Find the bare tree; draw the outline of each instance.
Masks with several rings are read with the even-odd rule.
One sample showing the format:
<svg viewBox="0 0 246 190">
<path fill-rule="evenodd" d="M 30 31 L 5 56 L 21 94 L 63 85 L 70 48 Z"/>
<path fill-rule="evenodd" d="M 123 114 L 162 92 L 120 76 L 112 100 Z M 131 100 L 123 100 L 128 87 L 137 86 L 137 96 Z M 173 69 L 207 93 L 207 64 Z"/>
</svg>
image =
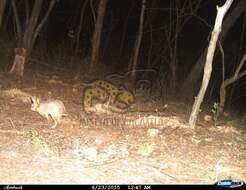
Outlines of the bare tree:
<svg viewBox="0 0 246 190">
<path fill-rule="evenodd" d="M 22 46 L 22 42 L 20 41 L 22 41 L 21 36 L 22 38 L 22 33 L 21 24 L 19 16 L 16 5 L 15 0 L 11 0 L 11 2 L 12 6 L 15 19 L 16 24 L 17 42 L 17 46 Z M 13 71 L 14 69 L 12 66 L 11 70 Z M 29 12 L 29 10 L 28 8 L 26 12 Z M 26 0 L 25 2 L 27 2 Z M 26 19 L 27 21 L 27 18 Z"/>
<path fill-rule="evenodd" d="M 137 69 L 137 67 L 139 52 L 140 48 L 142 39 L 143 31 L 144 16 L 145 12 L 146 4 L 146 0 L 142 0 L 142 6 L 140 16 L 139 29 L 137 34 L 137 38 L 136 38 L 134 50 L 132 62 L 130 62 L 129 67 L 130 69 L 128 70 L 133 70 L 133 71 Z M 132 77 L 132 81 L 133 83 L 135 82 L 136 72 L 132 72 L 131 77 Z"/>
<path fill-rule="evenodd" d="M 192 108 L 192 111 L 189 120 L 189 124 L 193 127 L 195 126 L 200 107 L 201 104 L 203 100 L 211 75 L 212 71 L 212 63 L 216 46 L 219 35 L 221 31 L 221 27 L 224 16 L 230 7 L 233 1 L 234 0 L 227 0 L 225 4 L 222 6 L 221 7 L 217 6 L 217 14 L 214 27 L 210 41 L 206 58 L 206 63 L 205 63 L 203 79 L 201 87 L 197 97 L 196 98 Z"/>
<path fill-rule="evenodd" d="M 131 1 L 131 4 L 128 10 L 128 12 L 125 18 L 124 23 L 122 27 L 123 28 L 122 31 L 122 36 L 119 49 L 119 57 L 121 57 L 123 53 L 124 46 L 126 39 L 127 33 L 127 29 L 130 16 L 131 13 L 134 6 L 136 2 L 135 1 Z"/>
<path fill-rule="evenodd" d="M 193 1 L 187 0 L 170 0 L 169 19 L 169 24 L 168 24 L 164 27 L 166 42 L 164 47 L 160 45 L 161 51 L 157 50 L 155 51 L 159 51 L 155 57 L 151 62 L 152 67 L 156 65 L 160 62 L 162 62 L 163 57 L 168 58 L 168 62 L 170 70 L 170 75 L 171 79 L 169 81 L 170 86 L 172 91 L 175 92 L 176 88 L 177 80 L 177 72 L 179 68 L 177 57 L 178 51 L 178 42 L 179 38 L 178 38 L 180 34 L 188 22 L 195 17 L 195 18 L 204 23 L 208 24 L 202 20 L 198 15 L 197 17 L 197 12 L 202 5 L 202 0 Z"/>
<path fill-rule="evenodd" d="M 92 42 L 91 62 L 90 65 L 90 71 L 93 71 L 98 63 L 99 60 L 100 50 L 101 37 L 103 25 L 104 18 L 107 5 L 108 0 L 100 0 L 100 2 L 98 6 L 97 12 L 97 16 L 95 26 Z"/>
<path fill-rule="evenodd" d="M 1 27 L 3 19 L 5 8 L 6 4 L 6 0 L 0 0 L 0 27 Z"/>
<path fill-rule="evenodd" d="M 82 27 L 83 23 L 84 13 L 87 3 L 88 5 L 89 0 L 85 0 L 82 6 L 81 10 L 79 23 L 78 30 L 76 36 L 76 41 L 75 50 L 75 54 L 77 54 L 79 50 L 80 39 L 81 35 Z"/>
<path fill-rule="evenodd" d="M 16 4 L 15 0 L 11 0 L 12 5 L 16 23 L 17 33 L 17 37 L 19 42 L 19 46 L 20 46 L 25 49 L 25 54 L 21 54 L 27 58 L 28 58 L 32 50 L 37 37 L 40 32 L 50 13 L 56 1 L 52 0 L 49 2 L 49 6 L 44 16 L 41 20 L 39 19 L 41 11 L 43 4 L 43 0 L 35 0 L 30 16 L 29 13 L 29 6 L 28 1 L 25 1 L 26 15 L 25 22 L 21 22 L 16 5 Z M 24 72 L 24 68 L 25 60 L 27 59 L 22 59 L 22 61 L 18 61 L 18 62 L 15 61 L 11 69 L 10 73 L 14 73 L 18 75 L 22 76 Z M 19 71 L 22 69 L 17 69 L 22 67 L 23 71 Z M 18 65 L 20 64 L 24 64 L 22 66 Z M 15 54 L 18 55 L 20 54 Z"/>
<path fill-rule="evenodd" d="M 175 92 L 176 89 L 177 75 L 178 66 L 177 57 L 178 39 L 180 32 L 185 24 L 189 19 L 190 18 L 185 16 L 188 14 L 195 14 L 196 10 L 200 7 L 200 1 L 196 1 L 194 4 L 189 0 L 182 1 L 178 0 L 172 1 L 174 0 L 170 0 L 169 20 L 170 22 L 167 28 L 165 33 L 166 35 L 167 43 L 166 45 L 168 49 L 169 54 L 169 58 L 168 63 L 169 61 L 169 67 L 171 71 L 171 75 L 170 86 L 172 91 Z"/>
<path fill-rule="evenodd" d="M 226 89 L 227 87 L 235 82 L 246 75 L 246 70 L 242 71 L 241 71 L 246 60 L 246 52 L 245 52 L 242 59 L 241 60 L 235 71 L 234 75 L 230 77 L 225 80 L 223 80 L 220 88 L 220 98 L 219 109 L 219 113 L 223 113 L 226 99 Z"/>
<path fill-rule="evenodd" d="M 193 96 L 197 82 L 198 82 L 204 67 L 207 51 L 207 47 L 201 54 L 196 63 L 191 70 L 191 71 L 187 77 L 186 78 L 182 86 L 181 91 L 184 96 L 191 97 Z M 245 0 L 240 0 L 232 10 L 232 11 L 228 13 L 228 15 L 225 19 L 222 30 L 220 39 L 221 39 L 222 42 L 223 40 L 227 35 L 232 26 L 233 26 L 239 17 L 245 12 L 246 12 L 246 5 Z"/>
</svg>

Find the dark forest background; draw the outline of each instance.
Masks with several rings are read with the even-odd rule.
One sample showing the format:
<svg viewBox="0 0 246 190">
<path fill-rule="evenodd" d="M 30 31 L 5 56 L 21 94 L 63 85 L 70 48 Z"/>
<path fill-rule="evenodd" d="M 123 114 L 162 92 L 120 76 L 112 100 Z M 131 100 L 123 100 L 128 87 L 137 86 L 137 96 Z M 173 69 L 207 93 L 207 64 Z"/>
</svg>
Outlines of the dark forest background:
<svg viewBox="0 0 246 190">
<path fill-rule="evenodd" d="M 55 66 L 65 68 L 69 73 L 75 71 L 80 75 L 93 72 L 104 72 L 104 68 L 110 73 L 114 72 L 123 74 L 131 69 L 136 40 L 139 36 L 139 28 L 140 18 L 143 2 L 142 0 L 54 0 L 1 0 L 0 13 L 0 42 L 1 46 L 0 51 L 1 60 L 0 67 L 1 71 L 8 71 L 12 66 L 15 53 L 14 48 L 27 48 L 25 69 L 32 69 L 34 60 L 39 60 Z M 193 101 L 201 84 L 202 74 L 205 57 L 216 15 L 216 6 L 221 5 L 226 1 L 204 0 L 146 0 L 145 5 L 141 43 L 137 58 L 137 69 L 153 69 L 157 71 L 154 75 L 147 72 L 136 72 L 137 77 L 144 73 L 154 83 L 153 87 L 163 92 L 162 96 L 169 95 L 187 101 Z M 206 94 L 205 103 L 219 102 L 219 91 L 222 80 L 222 65 L 225 64 L 225 78 L 232 76 L 244 54 L 246 46 L 245 31 L 245 23 L 246 0 L 235 0 L 224 20 L 219 43 L 223 49 L 224 61 L 218 44 L 214 60 L 212 77 Z M 228 92 L 226 109 L 245 111 L 245 104 L 246 92 L 245 77 L 244 76 L 228 87 Z M 98 60 L 92 61 L 93 38 L 95 34 L 97 21 L 100 17 L 99 10 L 102 1 L 105 1 L 105 11 L 101 33 Z"/>
</svg>

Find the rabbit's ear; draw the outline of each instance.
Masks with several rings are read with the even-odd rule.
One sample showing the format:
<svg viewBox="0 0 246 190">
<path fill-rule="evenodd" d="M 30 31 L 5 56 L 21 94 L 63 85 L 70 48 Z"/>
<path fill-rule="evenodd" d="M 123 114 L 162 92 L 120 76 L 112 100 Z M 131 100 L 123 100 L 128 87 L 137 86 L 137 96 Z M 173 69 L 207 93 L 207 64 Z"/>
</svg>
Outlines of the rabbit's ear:
<svg viewBox="0 0 246 190">
<path fill-rule="evenodd" d="M 40 102 L 40 98 L 36 97 L 35 100 L 37 103 L 38 105 Z"/>
<path fill-rule="evenodd" d="M 30 100 L 32 104 L 35 103 L 39 103 L 40 101 L 40 99 L 35 96 L 31 96 L 30 99 Z"/>
<path fill-rule="evenodd" d="M 33 96 L 30 97 L 30 102 L 33 103 L 35 102 L 35 100 Z"/>
</svg>

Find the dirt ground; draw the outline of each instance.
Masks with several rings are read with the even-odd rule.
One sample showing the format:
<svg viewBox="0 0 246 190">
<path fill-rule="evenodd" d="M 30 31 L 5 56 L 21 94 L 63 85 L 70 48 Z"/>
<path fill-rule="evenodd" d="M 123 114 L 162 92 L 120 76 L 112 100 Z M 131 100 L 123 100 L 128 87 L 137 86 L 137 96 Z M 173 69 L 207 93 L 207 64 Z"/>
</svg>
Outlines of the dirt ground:
<svg viewBox="0 0 246 190">
<path fill-rule="evenodd" d="M 111 184 L 214 184 L 217 180 L 231 178 L 246 181 L 246 142 L 245 123 L 240 123 L 225 121 L 215 127 L 213 121 L 204 121 L 201 117 L 195 129 L 190 128 L 186 122 L 189 116 L 190 106 L 182 103 L 170 101 L 163 106 L 156 100 L 145 101 L 139 97 L 129 113 L 104 115 L 87 115 L 83 112 L 82 103 L 83 88 L 73 85 L 82 81 L 84 77 L 76 76 L 72 73 L 47 67 L 40 69 L 27 70 L 22 79 L 0 72 L 0 183 L 43 184 L 78 184 L 93 184 L 98 183 Z M 51 123 L 35 112 L 31 111 L 29 96 L 37 95 L 43 99 L 55 98 L 64 101 L 69 116 L 64 118 L 62 123 L 54 129 L 50 129 Z"/>
</svg>

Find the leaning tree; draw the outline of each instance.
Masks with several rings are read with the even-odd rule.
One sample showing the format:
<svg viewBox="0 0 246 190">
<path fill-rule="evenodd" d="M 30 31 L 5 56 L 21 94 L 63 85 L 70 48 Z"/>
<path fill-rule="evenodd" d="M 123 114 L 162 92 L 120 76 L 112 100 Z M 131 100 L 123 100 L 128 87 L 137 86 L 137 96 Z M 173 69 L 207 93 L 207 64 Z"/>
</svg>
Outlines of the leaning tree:
<svg viewBox="0 0 246 190">
<path fill-rule="evenodd" d="M 195 64 L 192 68 L 190 72 L 184 81 L 181 88 L 182 95 L 186 97 L 184 98 L 190 99 L 195 93 L 196 88 L 195 87 L 200 80 L 199 80 L 205 64 L 207 51 L 209 51 L 205 48 L 197 60 Z M 224 22 L 220 36 L 220 41 L 224 41 L 224 40 L 232 27 L 240 17 L 240 16 L 246 12 L 246 4 L 245 0 L 239 0 L 238 3 L 233 6 L 224 21 Z"/>
<path fill-rule="evenodd" d="M 227 0 L 225 4 L 221 7 L 217 6 L 217 14 L 214 27 L 211 36 L 210 42 L 208 47 L 208 51 L 206 56 L 206 60 L 204 70 L 203 78 L 202 82 L 201 87 L 193 105 L 189 120 L 189 124 L 193 127 L 195 126 L 197 118 L 200 108 L 202 102 L 209 83 L 212 71 L 212 65 L 214 54 L 219 36 L 221 32 L 221 27 L 223 20 L 224 17 L 231 5 L 233 1 L 234 0 Z"/>
</svg>

